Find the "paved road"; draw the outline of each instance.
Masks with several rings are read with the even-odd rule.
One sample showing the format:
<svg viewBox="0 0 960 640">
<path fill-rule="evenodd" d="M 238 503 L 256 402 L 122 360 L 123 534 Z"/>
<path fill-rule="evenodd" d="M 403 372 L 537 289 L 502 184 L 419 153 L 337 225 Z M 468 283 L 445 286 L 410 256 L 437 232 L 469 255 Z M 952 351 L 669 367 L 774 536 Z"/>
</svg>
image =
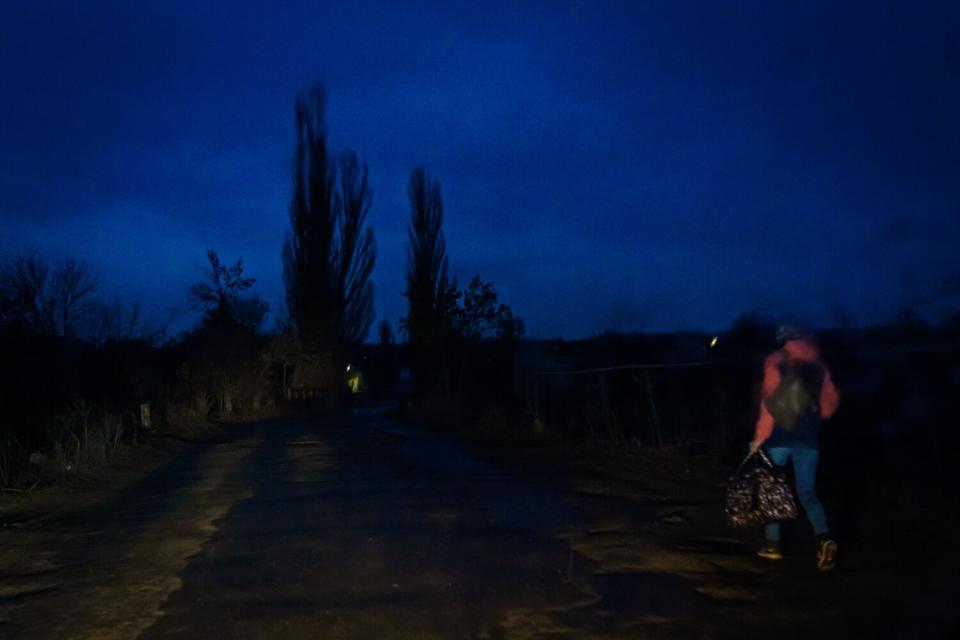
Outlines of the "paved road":
<svg viewBox="0 0 960 640">
<path fill-rule="evenodd" d="M 699 521 L 715 506 L 652 486 L 632 485 L 611 492 L 611 480 L 580 471 L 573 483 L 557 480 L 562 470 L 494 463 L 441 436 L 398 425 L 373 411 L 360 411 L 345 419 L 293 418 L 234 428 L 219 440 L 187 450 L 168 466 L 96 508 L 26 522 L 15 532 L 5 531 L 0 541 L 21 551 L 0 580 L 0 636 L 32 638 L 335 638 L 716 637 L 763 636 L 776 629 L 780 637 L 803 637 L 814 630 L 840 629 L 846 603 L 836 598 L 849 584 L 796 569 L 788 581 L 751 557 L 742 540 L 706 535 Z"/>
</svg>

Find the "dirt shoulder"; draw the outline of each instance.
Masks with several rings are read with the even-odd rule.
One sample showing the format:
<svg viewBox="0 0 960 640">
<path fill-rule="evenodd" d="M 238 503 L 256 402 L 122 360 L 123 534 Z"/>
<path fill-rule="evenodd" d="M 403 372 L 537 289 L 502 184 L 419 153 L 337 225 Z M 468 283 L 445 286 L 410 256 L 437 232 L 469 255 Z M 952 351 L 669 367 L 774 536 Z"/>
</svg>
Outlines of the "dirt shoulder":
<svg viewBox="0 0 960 640">
<path fill-rule="evenodd" d="M 103 464 L 71 474 L 64 474 L 52 481 L 25 492 L 12 492 L 0 494 L 0 529 L 14 529 L 58 515 L 65 515 L 85 512 L 107 503 L 122 491 L 154 474 L 183 452 L 218 437 L 224 429 L 217 425 L 207 425 L 193 430 L 189 435 L 165 433 L 143 435 L 137 445 L 119 447 Z"/>
<path fill-rule="evenodd" d="M 243 483 L 234 481 L 244 461 L 257 446 L 259 427 L 232 429 L 232 425 L 195 430 L 189 438 L 157 435 L 143 439 L 138 446 L 118 451 L 104 466 L 3 504 L 0 532 L 0 636 L 9 637 L 134 638 L 161 616 L 160 605 L 180 587 L 179 574 L 216 529 L 213 523 L 245 495 Z"/>
</svg>

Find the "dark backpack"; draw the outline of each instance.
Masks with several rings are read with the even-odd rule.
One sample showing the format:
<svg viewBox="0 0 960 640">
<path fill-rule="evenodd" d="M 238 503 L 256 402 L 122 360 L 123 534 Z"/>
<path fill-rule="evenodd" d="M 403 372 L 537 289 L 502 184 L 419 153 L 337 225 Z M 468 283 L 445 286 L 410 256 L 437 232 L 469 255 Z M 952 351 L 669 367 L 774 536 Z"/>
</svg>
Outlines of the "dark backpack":
<svg viewBox="0 0 960 640">
<path fill-rule="evenodd" d="M 812 413 L 819 412 L 819 397 L 824 377 L 823 367 L 819 363 L 800 360 L 785 355 L 779 366 L 781 378 L 780 383 L 771 395 L 765 400 L 765 404 L 777 425 L 788 430 L 793 430 L 802 419 Z"/>
</svg>

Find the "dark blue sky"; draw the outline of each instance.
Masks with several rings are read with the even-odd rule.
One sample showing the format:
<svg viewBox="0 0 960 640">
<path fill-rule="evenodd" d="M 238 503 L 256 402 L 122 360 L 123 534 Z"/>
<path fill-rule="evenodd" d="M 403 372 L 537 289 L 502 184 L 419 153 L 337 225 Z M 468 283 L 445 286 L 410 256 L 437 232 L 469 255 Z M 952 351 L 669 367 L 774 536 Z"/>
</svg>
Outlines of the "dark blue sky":
<svg viewBox="0 0 960 640">
<path fill-rule="evenodd" d="M 0 210 L 4 256 L 28 247 L 51 257 L 72 252 L 101 270 L 104 294 L 139 298 L 159 317 L 186 304 L 186 289 L 198 278 L 207 246 L 231 260 L 242 255 L 261 293 L 273 306 L 282 303 L 279 252 L 288 223 L 294 95 L 317 79 L 327 87 L 330 142 L 336 150 L 354 149 L 370 167 L 375 202 L 369 219 L 378 237 L 376 312 L 394 322 L 406 311 L 402 295 L 408 214 L 405 187 L 411 169 L 421 163 L 442 183 L 451 269 L 463 281 L 478 271 L 525 320 L 532 337 L 580 337 L 607 329 L 725 328 L 742 310 L 789 315 L 809 325 L 831 324 L 842 312 L 862 323 L 889 319 L 899 307 L 911 306 L 933 318 L 960 306 L 960 160 L 960 3 L 803 2 L 451 3 L 243 3 L 219 3 L 4 2 L 0 7 Z"/>
</svg>

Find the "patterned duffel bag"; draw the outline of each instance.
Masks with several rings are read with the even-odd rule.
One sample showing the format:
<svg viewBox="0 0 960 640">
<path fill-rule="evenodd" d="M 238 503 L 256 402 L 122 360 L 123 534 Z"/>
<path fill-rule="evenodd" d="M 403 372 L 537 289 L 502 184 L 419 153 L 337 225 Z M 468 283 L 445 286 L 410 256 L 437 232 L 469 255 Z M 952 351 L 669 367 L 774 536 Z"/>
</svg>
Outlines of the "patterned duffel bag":
<svg viewBox="0 0 960 640">
<path fill-rule="evenodd" d="M 744 527 L 785 520 L 796 519 L 798 512 L 794 498 L 783 469 L 775 467 L 763 451 L 759 450 L 756 455 L 750 454 L 745 458 L 729 481 L 726 492 L 725 509 L 730 524 L 737 527 Z M 747 465 L 748 461 L 753 461 L 752 465 Z"/>
</svg>

